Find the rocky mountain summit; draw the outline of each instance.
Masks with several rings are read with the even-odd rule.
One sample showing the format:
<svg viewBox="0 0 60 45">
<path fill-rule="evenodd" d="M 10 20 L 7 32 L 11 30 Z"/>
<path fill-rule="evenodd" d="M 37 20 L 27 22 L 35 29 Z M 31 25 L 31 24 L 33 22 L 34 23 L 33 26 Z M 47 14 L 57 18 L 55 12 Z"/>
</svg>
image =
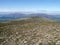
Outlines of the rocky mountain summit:
<svg viewBox="0 0 60 45">
<path fill-rule="evenodd" d="M 43 18 L 39 17 L 41 18 L 37 17 L 34 17 L 29 19 L 18 21 L 13 21 L 4 23 L 0 23 L 0 45 L 60 45 L 60 23 L 58 22 L 54 22 L 51 20 L 50 20 Z"/>
</svg>

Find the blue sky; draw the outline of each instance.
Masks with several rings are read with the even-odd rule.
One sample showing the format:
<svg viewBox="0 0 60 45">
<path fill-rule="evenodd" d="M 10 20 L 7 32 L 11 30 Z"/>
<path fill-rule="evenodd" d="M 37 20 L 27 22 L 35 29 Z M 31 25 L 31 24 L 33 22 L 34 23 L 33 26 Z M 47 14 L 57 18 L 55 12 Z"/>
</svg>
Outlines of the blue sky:
<svg viewBox="0 0 60 45">
<path fill-rule="evenodd" d="M 60 0 L 0 0 L 0 11 L 38 11 L 42 10 L 53 11 L 60 11 Z"/>
</svg>

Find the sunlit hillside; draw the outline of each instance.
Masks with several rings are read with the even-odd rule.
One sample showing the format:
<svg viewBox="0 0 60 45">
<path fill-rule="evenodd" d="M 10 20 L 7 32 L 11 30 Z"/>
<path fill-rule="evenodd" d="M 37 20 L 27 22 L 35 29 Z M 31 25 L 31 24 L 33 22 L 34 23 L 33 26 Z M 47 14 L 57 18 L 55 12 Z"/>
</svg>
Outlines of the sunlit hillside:
<svg viewBox="0 0 60 45">
<path fill-rule="evenodd" d="M 5 22 L 0 23 L 0 45 L 58 45 L 60 41 L 60 23 L 59 22 L 55 22 L 52 20 L 46 18 L 38 17 L 31 17 L 24 20 L 23 18 L 22 20 L 18 19 L 13 21 Z M 17 22 L 17 20 L 18 20 L 18 21 Z"/>
</svg>

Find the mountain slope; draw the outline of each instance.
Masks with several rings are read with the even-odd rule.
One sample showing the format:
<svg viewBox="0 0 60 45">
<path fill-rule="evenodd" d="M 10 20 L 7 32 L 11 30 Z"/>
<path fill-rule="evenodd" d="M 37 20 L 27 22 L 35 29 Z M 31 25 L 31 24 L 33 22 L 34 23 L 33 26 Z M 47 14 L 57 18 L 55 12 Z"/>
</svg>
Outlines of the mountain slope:
<svg viewBox="0 0 60 45">
<path fill-rule="evenodd" d="M 30 18 L 25 20 L 21 20 L 17 21 L 16 20 L 14 21 L 2 23 L 0 23 L 0 44 L 3 45 L 54 45 L 59 42 L 57 41 L 60 41 L 59 38 L 60 40 L 60 23 L 52 22 L 45 18 L 39 17 L 32 17 Z"/>
</svg>

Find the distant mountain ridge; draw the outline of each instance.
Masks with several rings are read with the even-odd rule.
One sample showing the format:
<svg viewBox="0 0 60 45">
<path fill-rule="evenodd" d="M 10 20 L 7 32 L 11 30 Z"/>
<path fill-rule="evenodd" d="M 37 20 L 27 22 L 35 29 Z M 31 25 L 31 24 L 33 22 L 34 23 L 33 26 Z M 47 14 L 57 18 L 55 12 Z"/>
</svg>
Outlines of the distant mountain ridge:
<svg viewBox="0 0 60 45">
<path fill-rule="evenodd" d="M 27 13 L 29 14 L 23 13 L 0 13 L 0 23 L 1 21 L 5 21 L 14 20 L 20 18 L 25 18 L 29 17 L 27 18 L 37 16 L 42 17 L 53 20 L 58 21 L 60 21 L 60 15 L 57 14 L 55 15 L 43 13 Z"/>
</svg>

